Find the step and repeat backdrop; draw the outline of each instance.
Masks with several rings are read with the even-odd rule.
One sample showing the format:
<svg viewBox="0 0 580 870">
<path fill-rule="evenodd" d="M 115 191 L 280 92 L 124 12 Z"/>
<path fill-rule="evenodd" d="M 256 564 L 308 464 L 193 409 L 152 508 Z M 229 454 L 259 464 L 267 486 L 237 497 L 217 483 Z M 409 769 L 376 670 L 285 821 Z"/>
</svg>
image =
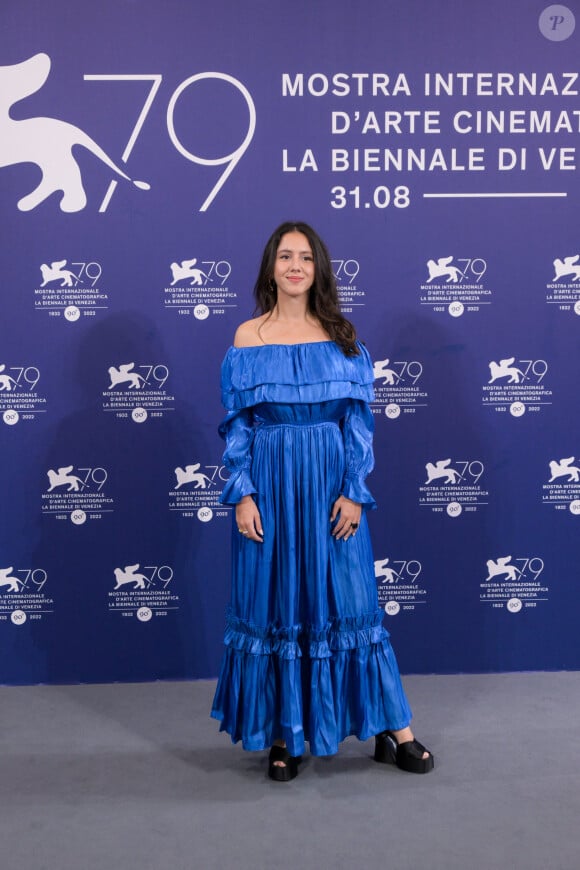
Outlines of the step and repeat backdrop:
<svg viewBox="0 0 580 870">
<path fill-rule="evenodd" d="M 375 371 L 375 470 L 369 482 L 380 508 L 370 516 L 379 599 L 404 673 L 579 668 L 580 380 L 580 4 L 551 5 L 525 0 L 330 2 L 131 0 L 89 2 L 5 0 L 0 15 L 0 300 L 0 681 L 4 683 L 140 680 L 215 677 L 228 595 L 231 509 L 218 503 L 228 475 L 221 462 L 219 367 L 237 324 L 253 314 L 251 292 L 265 240 L 283 219 L 307 220 L 320 232 L 331 252 L 343 308 L 371 352 Z"/>
</svg>

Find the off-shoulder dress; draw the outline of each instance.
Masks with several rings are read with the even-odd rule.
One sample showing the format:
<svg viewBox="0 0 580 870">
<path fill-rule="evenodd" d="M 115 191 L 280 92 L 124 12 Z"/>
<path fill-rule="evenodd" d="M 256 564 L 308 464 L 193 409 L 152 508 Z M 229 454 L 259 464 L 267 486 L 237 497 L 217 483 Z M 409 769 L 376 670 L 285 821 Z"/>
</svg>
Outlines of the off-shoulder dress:
<svg viewBox="0 0 580 870">
<path fill-rule="evenodd" d="M 366 348 L 358 342 L 359 355 L 347 358 L 335 342 L 229 348 L 222 366 L 222 400 L 228 413 L 219 429 L 226 442 L 224 461 L 231 474 L 222 496 L 222 503 L 234 505 L 244 496 L 252 493 L 260 512 L 265 536 L 262 544 L 244 538 L 232 524 L 232 588 L 225 633 L 225 650 L 211 715 L 222 723 L 220 727 L 247 750 L 265 750 L 277 739 L 285 739 L 290 755 L 302 755 L 307 740 L 312 755 L 336 754 L 340 742 L 350 734 L 364 740 L 387 729 L 396 730 L 407 726 L 412 718 L 377 598 L 373 556 L 365 511 L 376 506 L 364 480 L 373 467 L 372 432 L 373 368 Z M 340 494 L 364 505 L 358 533 L 344 542 L 331 536 L 331 507 Z"/>
</svg>

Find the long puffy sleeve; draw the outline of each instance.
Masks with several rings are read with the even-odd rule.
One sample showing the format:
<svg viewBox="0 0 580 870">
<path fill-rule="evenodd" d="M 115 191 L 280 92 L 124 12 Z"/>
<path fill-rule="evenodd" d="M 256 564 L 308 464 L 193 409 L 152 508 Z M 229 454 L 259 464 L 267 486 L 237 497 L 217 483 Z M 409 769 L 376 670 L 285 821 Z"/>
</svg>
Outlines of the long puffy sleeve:
<svg viewBox="0 0 580 870">
<path fill-rule="evenodd" d="M 348 409 L 342 422 L 342 427 L 345 450 L 346 468 L 341 491 L 342 495 L 360 504 L 367 510 L 376 508 L 376 503 L 365 482 L 366 477 L 374 467 L 373 442 L 374 421 L 371 410 L 366 402 L 358 400 L 351 400 Z"/>
<path fill-rule="evenodd" d="M 226 447 L 223 457 L 223 461 L 231 475 L 220 497 L 220 502 L 224 504 L 236 505 L 245 495 L 253 494 L 257 492 L 250 475 L 251 455 L 251 450 L 254 434 L 252 419 L 252 413 L 250 409 L 229 412 L 219 428 L 219 434 L 226 440 Z"/>
</svg>

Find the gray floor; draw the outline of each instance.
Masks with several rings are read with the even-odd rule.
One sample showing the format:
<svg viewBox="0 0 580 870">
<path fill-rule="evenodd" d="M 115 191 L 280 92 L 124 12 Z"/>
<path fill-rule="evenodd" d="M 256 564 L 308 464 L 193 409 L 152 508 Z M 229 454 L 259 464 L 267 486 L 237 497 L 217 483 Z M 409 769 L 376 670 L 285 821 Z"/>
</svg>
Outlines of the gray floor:
<svg viewBox="0 0 580 870">
<path fill-rule="evenodd" d="M 436 771 L 422 777 L 371 762 L 372 742 L 346 741 L 340 754 L 332 759 L 307 758 L 297 779 L 288 785 L 267 780 L 265 753 L 245 753 L 228 739 L 207 716 L 214 686 L 212 682 L 85 686 L 0 688 L 0 867 L 4 870 L 197 870 L 263 868 L 355 868 L 399 870 L 504 870 L 577 870 L 580 866 L 580 673 L 521 674 L 409 677 L 404 681 L 414 709 L 416 734 L 436 753 Z"/>
</svg>

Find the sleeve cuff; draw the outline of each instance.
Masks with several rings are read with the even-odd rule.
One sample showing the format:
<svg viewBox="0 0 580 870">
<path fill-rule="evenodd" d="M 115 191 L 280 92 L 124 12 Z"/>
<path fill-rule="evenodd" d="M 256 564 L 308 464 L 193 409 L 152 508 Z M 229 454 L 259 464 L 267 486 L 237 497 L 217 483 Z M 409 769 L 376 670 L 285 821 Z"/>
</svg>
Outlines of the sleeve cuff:
<svg viewBox="0 0 580 870">
<path fill-rule="evenodd" d="M 226 485 L 219 500 L 221 504 L 225 504 L 234 505 L 240 502 L 244 496 L 249 495 L 256 494 L 257 491 L 252 481 L 248 470 L 244 468 L 233 472 Z"/>
<path fill-rule="evenodd" d="M 366 485 L 362 476 L 346 474 L 344 478 L 343 485 L 340 494 L 349 499 L 362 505 L 365 510 L 374 510 L 377 506 L 375 501 L 370 491 Z"/>
</svg>

